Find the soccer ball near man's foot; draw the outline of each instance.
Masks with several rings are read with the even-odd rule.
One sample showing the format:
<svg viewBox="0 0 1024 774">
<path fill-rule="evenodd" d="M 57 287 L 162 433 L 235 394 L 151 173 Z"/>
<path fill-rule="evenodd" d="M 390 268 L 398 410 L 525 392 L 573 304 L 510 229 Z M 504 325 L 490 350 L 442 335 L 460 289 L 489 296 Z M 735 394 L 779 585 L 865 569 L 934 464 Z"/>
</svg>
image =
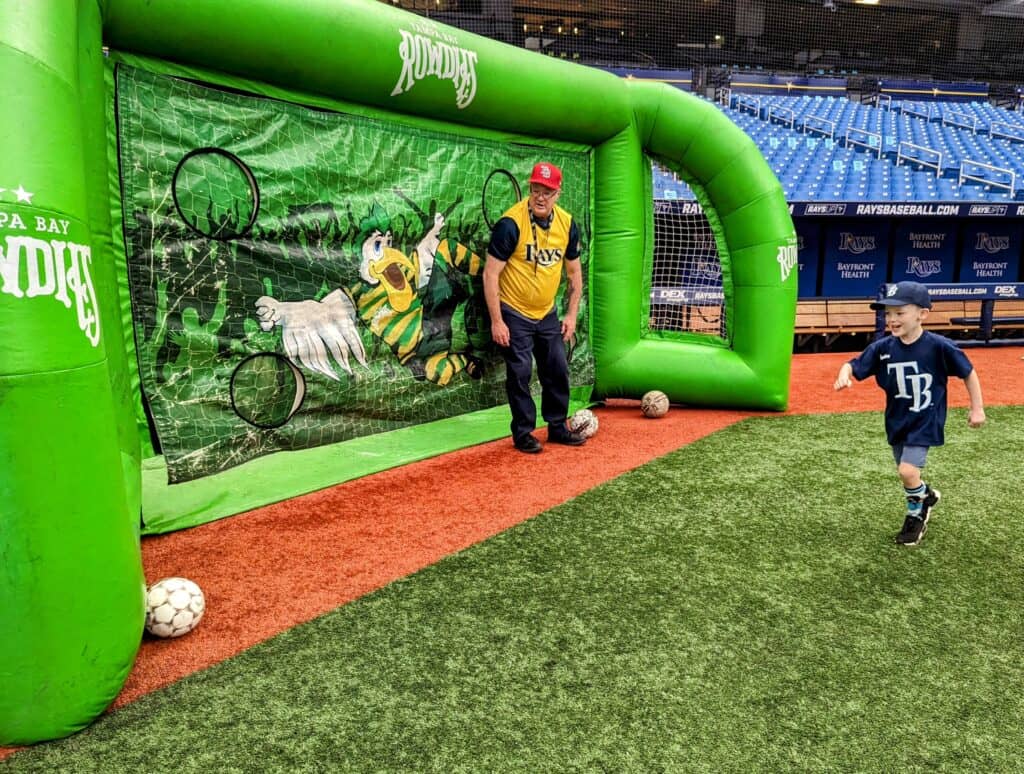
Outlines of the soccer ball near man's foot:
<svg viewBox="0 0 1024 774">
<path fill-rule="evenodd" d="M 644 394 L 641 400 L 641 409 L 645 416 L 649 418 L 659 418 L 665 415 L 669 408 L 669 400 L 666 394 L 657 390 L 653 390 Z"/>
<path fill-rule="evenodd" d="M 163 638 L 172 638 L 181 636 L 193 630 L 199 623 L 205 611 L 205 600 L 203 592 L 197 584 L 190 580 L 178 577 L 163 578 L 148 588 L 146 595 L 146 610 L 145 629 L 152 635 Z"/>
<path fill-rule="evenodd" d="M 571 416 L 568 421 L 568 425 L 570 430 L 579 434 L 585 438 L 590 438 L 597 432 L 599 425 L 596 415 L 590 409 L 580 409 Z"/>
</svg>

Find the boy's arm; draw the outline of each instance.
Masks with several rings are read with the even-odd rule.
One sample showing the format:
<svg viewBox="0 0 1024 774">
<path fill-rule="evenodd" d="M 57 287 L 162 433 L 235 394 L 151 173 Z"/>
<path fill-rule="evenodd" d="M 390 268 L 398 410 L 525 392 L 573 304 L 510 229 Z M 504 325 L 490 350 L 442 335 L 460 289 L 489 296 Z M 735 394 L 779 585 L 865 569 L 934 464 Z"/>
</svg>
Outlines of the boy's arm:
<svg viewBox="0 0 1024 774">
<path fill-rule="evenodd" d="M 980 381 L 976 371 L 972 369 L 971 373 L 964 379 L 965 385 L 969 395 L 970 403 L 968 419 L 968 423 L 970 427 L 975 428 L 982 426 L 986 420 L 983 403 Z"/>
<path fill-rule="evenodd" d="M 852 379 L 861 380 L 876 374 L 879 362 L 878 358 L 880 349 L 883 345 L 884 339 L 880 339 L 873 342 L 859 355 L 843 364 L 834 384 L 834 389 L 838 391 L 852 386 Z"/>
<path fill-rule="evenodd" d="M 852 366 L 850 362 L 845 362 L 840 369 L 834 384 L 834 389 L 838 391 L 852 386 L 851 375 L 852 377 Z"/>
</svg>

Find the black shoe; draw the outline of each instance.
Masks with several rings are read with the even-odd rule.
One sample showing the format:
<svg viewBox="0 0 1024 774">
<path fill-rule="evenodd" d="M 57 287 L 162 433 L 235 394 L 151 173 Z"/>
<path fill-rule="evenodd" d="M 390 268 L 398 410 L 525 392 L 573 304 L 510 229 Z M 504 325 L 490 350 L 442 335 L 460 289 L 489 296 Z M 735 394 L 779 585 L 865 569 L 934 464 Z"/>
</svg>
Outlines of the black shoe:
<svg viewBox="0 0 1024 774">
<path fill-rule="evenodd" d="M 927 523 L 928 517 L 925 511 L 921 517 L 907 513 L 901 532 L 895 538 L 897 543 L 903 545 L 917 545 L 923 538 L 927 528 Z"/>
<path fill-rule="evenodd" d="M 579 433 L 570 431 L 566 429 L 556 430 L 549 427 L 548 442 L 572 446 L 581 446 L 586 442 L 586 438 Z"/>
<path fill-rule="evenodd" d="M 518 439 L 514 439 L 514 444 L 515 448 L 523 453 L 532 454 L 540 453 L 542 450 L 542 446 L 539 440 L 530 433 Z"/>
<path fill-rule="evenodd" d="M 925 522 L 931 517 L 931 511 L 941 498 L 941 493 L 937 490 L 933 490 L 930 485 L 926 485 L 926 492 L 924 497 L 922 500 L 922 506 Z"/>
</svg>

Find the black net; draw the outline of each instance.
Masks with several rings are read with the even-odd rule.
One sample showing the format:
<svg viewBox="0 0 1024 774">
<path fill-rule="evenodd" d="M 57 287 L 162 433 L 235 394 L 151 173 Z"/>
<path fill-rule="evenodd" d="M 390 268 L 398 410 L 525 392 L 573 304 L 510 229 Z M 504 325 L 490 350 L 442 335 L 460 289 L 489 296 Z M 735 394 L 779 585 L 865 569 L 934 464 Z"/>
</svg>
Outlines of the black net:
<svg viewBox="0 0 1024 774">
<path fill-rule="evenodd" d="M 576 2 L 565 0 L 394 0 L 390 3 L 454 26 L 553 56 L 589 64 L 694 69 L 698 87 L 714 87 L 724 72 L 749 69 L 810 74 L 832 74 L 988 81 L 995 91 L 1024 81 L 1024 5 L 1017 0 L 965 2 L 814 0 L 677 0 L 671 3 L 637 0 Z"/>
<path fill-rule="evenodd" d="M 696 201 L 681 199 L 656 198 L 654 205 L 654 241 L 649 322 L 649 330 L 699 333 L 727 338 L 727 322 L 724 303 L 722 267 L 713 230 L 709 221 Z M 683 182 L 672 183 L 673 176 L 655 163 L 653 169 L 655 179 L 668 179 L 668 184 L 683 190 L 686 197 L 693 197 Z"/>
</svg>

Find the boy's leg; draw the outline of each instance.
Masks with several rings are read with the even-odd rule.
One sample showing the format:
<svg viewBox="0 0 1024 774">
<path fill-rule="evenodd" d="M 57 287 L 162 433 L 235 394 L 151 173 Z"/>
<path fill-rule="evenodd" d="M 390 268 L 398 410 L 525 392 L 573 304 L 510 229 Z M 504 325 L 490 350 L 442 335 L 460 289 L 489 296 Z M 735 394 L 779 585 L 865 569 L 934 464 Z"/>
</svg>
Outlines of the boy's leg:
<svg viewBox="0 0 1024 774">
<path fill-rule="evenodd" d="M 916 545 L 923 538 L 932 507 L 937 503 L 940 495 L 929 487 L 921 478 L 921 471 L 925 465 L 929 447 L 898 445 L 893 447 L 907 502 L 907 510 L 903 527 L 895 539 L 898 543 L 906 545 Z"/>
<path fill-rule="evenodd" d="M 915 495 L 920 494 L 920 488 L 924 487 L 922 503 L 925 521 L 931 515 L 930 511 L 939 501 L 941 494 L 922 479 L 922 471 L 926 464 L 929 447 L 921 446 L 902 446 L 901 462 L 909 464 L 913 469 L 911 479 L 904 478 L 904 487 L 909 497 L 911 489 Z"/>
</svg>

